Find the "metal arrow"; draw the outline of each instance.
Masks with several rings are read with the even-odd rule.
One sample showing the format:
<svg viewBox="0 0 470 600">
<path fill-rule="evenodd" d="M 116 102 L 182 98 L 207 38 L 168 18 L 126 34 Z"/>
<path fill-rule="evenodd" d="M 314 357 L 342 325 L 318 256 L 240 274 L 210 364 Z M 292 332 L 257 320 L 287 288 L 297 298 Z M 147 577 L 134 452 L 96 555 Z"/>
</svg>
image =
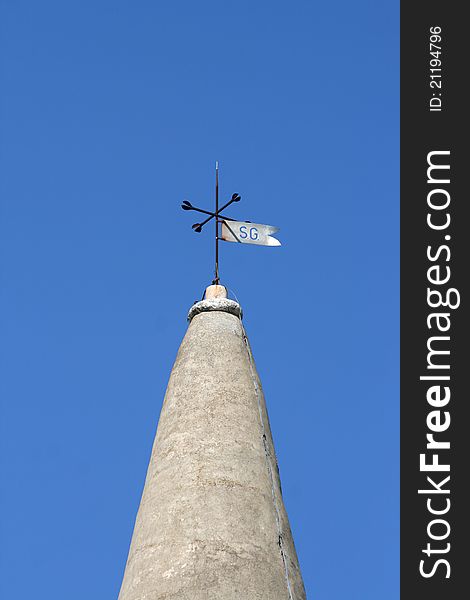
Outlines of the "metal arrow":
<svg viewBox="0 0 470 600">
<path fill-rule="evenodd" d="M 220 280 L 219 275 L 218 257 L 219 255 L 219 231 L 221 223 L 236 222 L 235 220 L 229 217 L 225 217 L 222 212 L 233 203 L 241 201 L 241 197 L 238 193 L 234 193 L 229 201 L 219 208 L 219 164 L 216 160 L 215 167 L 215 208 L 213 212 L 194 206 L 187 200 L 183 200 L 181 207 L 184 211 L 189 211 L 193 210 L 208 216 L 203 222 L 192 224 L 192 229 L 196 232 L 201 232 L 203 227 L 214 218 L 215 232 L 215 268 L 214 272 L 215 276 L 212 283 L 217 286 Z"/>
<path fill-rule="evenodd" d="M 228 217 L 225 217 L 219 213 L 218 214 L 191 206 L 190 208 L 189 206 L 183 207 L 183 204 L 182 207 L 185 210 L 194 210 L 206 214 L 210 215 L 210 219 L 211 218 L 215 217 L 230 221 L 236 220 Z M 191 226 L 193 230 L 198 233 L 202 231 L 202 226 L 210 220 L 208 219 L 202 223 L 195 223 Z"/>
<path fill-rule="evenodd" d="M 211 220 L 212 218 L 221 216 L 221 212 L 231 204 L 234 202 L 240 201 L 241 197 L 239 194 L 233 194 L 231 200 L 224 205 L 216 212 L 212 213 L 208 211 L 202 211 L 202 209 L 196 209 L 203 213 L 211 215 L 207 219 L 200 223 L 193 224 L 192 228 L 197 232 L 201 232 L 203 226 Z M 185 210 L 192 210 L 190 209 L 197 210 L 191 205 L 185 203 L 189 201 L 184 201 L 184 205 L 188 207 L 184 209 L 182 204 L 182 208 Z"/>
<path fill-rule="evenodd" d="M 221 209 L 220 209 L 218 214 L 217 215 L 213 212 L 201 209 L 192 205 L 189 201 L 185 200 L 180 207 L 184 210 L 192 210 L 200 212 L 205 214 L 210 215 L 213 217 L 217 216 L 226 220 L 236 220 L 228 217 L 225 217 L 219 213 Z"/>
</svg>

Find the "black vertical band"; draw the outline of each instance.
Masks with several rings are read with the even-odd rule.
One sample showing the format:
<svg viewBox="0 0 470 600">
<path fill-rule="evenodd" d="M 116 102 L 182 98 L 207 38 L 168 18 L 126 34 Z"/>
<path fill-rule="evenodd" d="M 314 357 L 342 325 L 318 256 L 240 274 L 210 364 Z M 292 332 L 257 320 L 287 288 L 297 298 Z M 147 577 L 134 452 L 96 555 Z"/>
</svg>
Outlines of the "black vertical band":
<svg viewBox="0 0 470 600">
<path fill-rule="evenodd" d="M 402 600 L 461 599 L 470 571 L 467 545 L 469 498 L 470 423 L 468 419 L 470 364 L 468 316 L 468 282 L 470 271 L 469 192 L 467 188 L 470 169 L 467 164 L 468 100 L 464 95 L 466 90 L 469 26 L 463 15 L 464 3 L 427 1 L 401 3 L 401 596 Z"/>
</svg>

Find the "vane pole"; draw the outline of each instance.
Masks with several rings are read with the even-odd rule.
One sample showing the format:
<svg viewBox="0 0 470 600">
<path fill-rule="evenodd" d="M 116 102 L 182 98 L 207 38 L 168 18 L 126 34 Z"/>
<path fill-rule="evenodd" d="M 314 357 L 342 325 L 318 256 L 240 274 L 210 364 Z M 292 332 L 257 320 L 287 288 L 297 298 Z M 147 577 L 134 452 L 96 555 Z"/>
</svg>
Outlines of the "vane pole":
<svg viewBox="0 0 470 600">
<path fill-rule="evenodd" d="M 219 282 L 219 277 L 218 254 L 218 243 L 219 239 L 218 234 L 218 212 L 219 208 L 218 195 L 218 177 L 219 165 L 217 160 L 216 163 L 216 178 L 215 201 L 215 261 L 215 278 L 213 283 L 218 286 Z"/>
</svg>

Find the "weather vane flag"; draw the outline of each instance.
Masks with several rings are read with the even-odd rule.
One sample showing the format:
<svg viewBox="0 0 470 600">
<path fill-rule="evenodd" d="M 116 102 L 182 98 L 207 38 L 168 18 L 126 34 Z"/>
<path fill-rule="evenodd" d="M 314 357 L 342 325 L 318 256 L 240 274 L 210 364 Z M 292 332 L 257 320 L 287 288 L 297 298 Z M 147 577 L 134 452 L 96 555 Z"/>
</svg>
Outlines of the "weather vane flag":
<svg viewBox="0 0 470 600">
<path fill-rule="evenodd" d="M 181 207 L 184 211 L 193 210 L 209 216 L 203 221 L 192 225 L 193 231 L 200 233 L 203 227 L 213 219 L 215 219 L 215 276 L 213 283 L 218 285 L 220 280 L 219 275 L 219 266 L 218 245 L 219 239 L 230 242 L 267 246 L 280 246 L 281 244 L 279 240 L 271 236 L 279 230 L 279 228 L 268 225 L 236 220 L 221 214 L 228 206 L 241 200 L 241 196 L 235 192 L 228 202 L 219 208 L 219 192 L 218 188 L 219 170 L 218 161 L 216 164 L 215 205 L 214 212 L 201 209 L 192 205 L 188 200 L 184 200 Z"/>
</svg>

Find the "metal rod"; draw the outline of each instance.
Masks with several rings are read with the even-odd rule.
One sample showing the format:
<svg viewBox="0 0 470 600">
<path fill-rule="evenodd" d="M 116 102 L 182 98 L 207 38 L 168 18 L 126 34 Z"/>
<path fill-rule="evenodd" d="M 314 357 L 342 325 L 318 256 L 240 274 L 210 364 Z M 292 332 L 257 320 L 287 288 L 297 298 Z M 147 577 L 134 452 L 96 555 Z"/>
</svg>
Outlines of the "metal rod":
<svg viewBox="0 0 470 600">
<path fill-rule="evenodd" d="M 217 286 L 219 283 L 218 248 L 218 243 L 219 239 L 218 234 L 218 230 L 219 226 L 217 217 L 215 220 L 215 277 L 214 282 Z M 218 216 L 219 211 L 218 200 L 218 174 L 219 168 L 218 161 L 216 161 L 216 179 L 215 202 L 215 215 L 213 216 Z"/>
<path fill-rule="evenodd" d="M 236 201 L 232 199 L 224 205 L 219 209 L 219 214 L 215 215 L 215 213 L 211 213 L 212 216 L 209 217 L 205 220 L 199 224 L 202 227 L 211 220 L 215 216 L 219 216 L 220 213 L 231 204 Z"/>
<path fill-rule="evenodd" d="M 210 211 L 207 211 L 193 206 L 190 210 L 192 210 L 209 215 L 211 215 L 211 217 L 219 216 L 221 219 L 234 221 L 235 219 L 227 217 L 225 217 L 219 213 L 218 215 Z"/>
</svg>

